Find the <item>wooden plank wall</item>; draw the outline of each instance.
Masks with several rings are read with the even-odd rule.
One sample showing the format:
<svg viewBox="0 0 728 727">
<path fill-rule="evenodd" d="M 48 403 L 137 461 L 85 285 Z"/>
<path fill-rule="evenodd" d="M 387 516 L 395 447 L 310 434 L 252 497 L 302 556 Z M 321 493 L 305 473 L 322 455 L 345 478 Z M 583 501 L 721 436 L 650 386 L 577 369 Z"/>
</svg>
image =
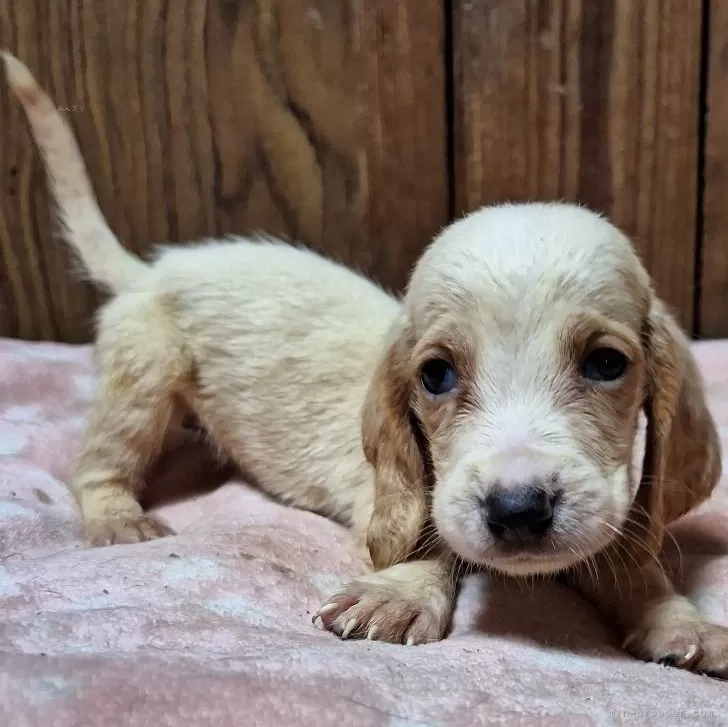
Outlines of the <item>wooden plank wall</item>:
<svg viewBox="0 0 728 727">
<path fill-rule="evenodd" d="M 440 0 L 306 0 L 53 0 L 0 0 L 0 43 L 24 60 L 68 115 L 80 140 L 101 205 L 113 228 L 128 246 L 143 254 L 154 243 L 260 231 L 300 240 L 399 288 L 425 242 L 445 224 L 448 213 L 443 13 Z M 87 341 L 96 298 L 89 287 L 72 278 L 67 250 L 53 235 L 43 171 L 19 108 L 0 83 L 0 276 L 0 336 Z"/>
<path fill-rule="evenodd" d="M 658 292 L 679 312 L 683 324 L 692 328 L 694 312 L 695 249 L 701 37 L 701 3 L 690 0 L 511 0 L 490 2 L 456 1 L 453 18 L 455 99 L 455 212 L 504 199 L 563 199 L 580 202 L 607 214 L 631 236 L 655 279 Z"/>
<path fill-rule="evenodd" d="M 605 212 L 632 235 L 662 294 L 692 333 L 728 337 L 728 246 L 728 203 L 728 106 L 722 86 L 728 81 L 728 6 L 718 0 L 191 0 L 24 0 L 0 0 L 0 42 L 24 58 L 67 113 L 80 139 L 103 210 L 126 244 L 143 254 L 155 242 L 260 230 L 295 238 L 374 275 L 391 287 L 399 288 L 423 246 L 447 219 L 485 203 L 525 199 L 569 199 Z M 53 236 L 42 169 L 21 114 L 0 83 L 0 335 L 87 341 L 96 295 L 70 275 L 67 251 Z"/>
<path fill-rule="evenodd" d="M 705 125 L 703 215 L 702 260 L 700 280 L 699 315 L 699 333 L 706 337 L 728 337 L 728 4 L 720 0 L 710 0 L 706 17 L 707 83 Z"/>
</svg>

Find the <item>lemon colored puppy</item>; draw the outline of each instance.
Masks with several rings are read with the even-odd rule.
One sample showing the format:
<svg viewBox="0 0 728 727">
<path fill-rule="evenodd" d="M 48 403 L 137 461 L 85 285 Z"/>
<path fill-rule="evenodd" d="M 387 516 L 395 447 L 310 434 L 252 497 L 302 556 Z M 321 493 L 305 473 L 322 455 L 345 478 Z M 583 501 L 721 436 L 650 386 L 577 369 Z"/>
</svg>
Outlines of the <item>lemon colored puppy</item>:
<svg viewBox="0 0 728 727">
<path fill-rule="evenodd" d="M 326 627 L 340 635 L 418 644 L 444 636 L 455 600 L 454 564 L 457 558 L 513 576 L 562 573 L 603 611 L 636 656 L 728 677 L 728 629 L 709 623 L 678 593 L 656 561 L 666 525 L 707 498 L 721 474 L 718 439 L 687 340 L 655 296 L 647 274 L 624 235 L 604 219 L 581 208 L 560 204 L 507 205 L 478 211 L 448 227 L 420 258 L 401 304 L 367 280 L 312 253 L 274 241 L 237 239 L 162 250 L 150 265 L 125 251 L 102 218 L 71 130 L 24 65 L 6 55 L 9 83 L 23 105 L 44 159 L 65 234 L 94 281 L 113 294 L 99 316 L 96 349 L 100 382 L 72 484 L 92 543 L 134 542 L 166 534 L 168 529 L 139 506 L 146 465 L 158 455 L 169 425 L 184 408 L 195 412 L 213 440 L 259 488 L 291 505 L 311 509 L 348 524 L 376 569 L 351 583 L 317 612 Z M 646 445 L 638 438 L 640 416 L 646 420 Z"/>
</svg>

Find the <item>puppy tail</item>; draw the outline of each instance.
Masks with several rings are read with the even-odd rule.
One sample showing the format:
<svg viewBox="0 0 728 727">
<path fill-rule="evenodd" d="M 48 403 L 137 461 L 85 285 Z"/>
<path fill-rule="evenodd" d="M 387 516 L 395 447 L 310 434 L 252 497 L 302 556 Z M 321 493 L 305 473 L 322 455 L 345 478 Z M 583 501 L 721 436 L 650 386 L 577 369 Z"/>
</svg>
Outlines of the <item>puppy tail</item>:
<svg viewBox="0 0 728 727">
<path fill-rule="evenodd" d="M 88 177 L 87 170 L 72 130 L 53 102 L 37 82 L 27 67 L 18 59 L 6 51 L 0 51 L 5 64 L 7 80 L 12 91 L 24 108 L 34 138 L 44 160 L 50 188 L 57 205 L 63 237 L 75 250 L 93 281 L 113 293 L 120 292 L 144 275 L 148 268 L 147 264 L 126 250 L 109 227 L 99 207 Z"/>
</svg>

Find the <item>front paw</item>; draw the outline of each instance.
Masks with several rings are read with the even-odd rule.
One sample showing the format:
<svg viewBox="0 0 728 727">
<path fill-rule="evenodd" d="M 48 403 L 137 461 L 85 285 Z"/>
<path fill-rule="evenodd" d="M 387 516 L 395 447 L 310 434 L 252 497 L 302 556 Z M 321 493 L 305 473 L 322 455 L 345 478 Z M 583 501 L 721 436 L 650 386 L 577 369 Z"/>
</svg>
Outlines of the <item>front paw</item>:
<svg viewBox="0 0 728 727">
<path fill-rule="evenodd" d="M 723 679 L 728 679 L 728 628 L 707 622 L 691 605 L 687 606 L 683 599 L 674 599 L 651 609 L 625 640 L 624 648 L 639 658 L 704 674 Z"/>
<path fill-rule="evenodd" d="M 99 547 L 116 544 L 133 544 L 174 534 L 173 530 L 157 518 L 150 515 L 142 515 L 138 517 L 120 517 L 92 520 L 86 523 L 85 528 L 86 536 L 91 545 Z"/>
<path fill-rule="evenodd" d="M 446 584 L 427 584 L 407 577 L 406 567 L 413 564 L 401 564 L 383 571 L 367 575 L 352 582 L 325 602 L 313 617 L 314 622 L 319 618 L 324 627 L 342 638 L 364 638 L 408 645 L 422 644 L 442 639 L 449 623 L 452 607 L 452 594 Z"/>
</svg>

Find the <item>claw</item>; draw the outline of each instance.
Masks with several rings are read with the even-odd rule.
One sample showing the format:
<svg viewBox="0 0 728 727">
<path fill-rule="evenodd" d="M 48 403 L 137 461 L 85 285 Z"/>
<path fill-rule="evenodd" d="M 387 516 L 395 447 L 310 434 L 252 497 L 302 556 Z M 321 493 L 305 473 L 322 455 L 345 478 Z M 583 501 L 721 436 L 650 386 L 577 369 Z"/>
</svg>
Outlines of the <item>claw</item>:
<svg viewBox="0 0 728 727">
<path fill-rule="evenodd" d="M 677 665 L 680 667 L 684 667 L 693 662 L 698 655 L 699 649 L 697 645 L 691 645 L 686 652 L 681 658 L 677 660 Z"/>
<path fill-rule="evenodd" d="M 312 623 L 315 623 L 317 619 L 335 611 L 340 605 L 336 603 L 329 603 L 323 605 L 313 614 L 312 619 Z"/>
</svg>

